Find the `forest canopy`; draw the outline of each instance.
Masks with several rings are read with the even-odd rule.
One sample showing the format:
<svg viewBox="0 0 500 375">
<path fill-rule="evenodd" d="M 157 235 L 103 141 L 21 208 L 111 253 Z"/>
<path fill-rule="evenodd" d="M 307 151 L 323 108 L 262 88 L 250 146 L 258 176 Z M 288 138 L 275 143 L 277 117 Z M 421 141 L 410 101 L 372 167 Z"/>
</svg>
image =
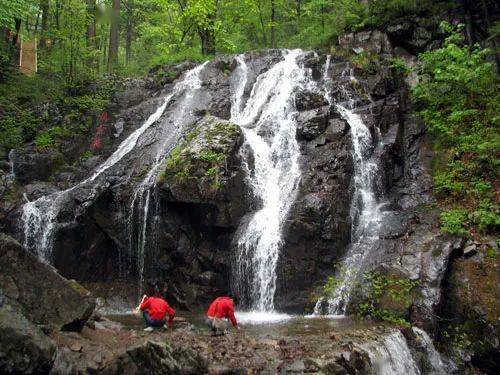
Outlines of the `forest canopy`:
<svg viewBox="0 0 500 375">
<path fill-rule="evenodd" d="M 413 13 L 423 14 L 433 5 L 433 1 L 382 0 L 373 1 L 349 0 L 0 0 L 0 26 L 14 33 L 22 32 L 24 40 L 38 38 L 40 50 L 39 58 L 41 70 L 62 73 L 69 79 L 106 72 L 113 72 L 125 75 L 142 74 L 150 67 L 161 63 L 191 59 L 199 60 L 216 53 L 231 53 L 264 48 L 313 48 L 325 46 L 347 29 L 357 29 L 379 24 L 404 14 Z"/>
</svg>

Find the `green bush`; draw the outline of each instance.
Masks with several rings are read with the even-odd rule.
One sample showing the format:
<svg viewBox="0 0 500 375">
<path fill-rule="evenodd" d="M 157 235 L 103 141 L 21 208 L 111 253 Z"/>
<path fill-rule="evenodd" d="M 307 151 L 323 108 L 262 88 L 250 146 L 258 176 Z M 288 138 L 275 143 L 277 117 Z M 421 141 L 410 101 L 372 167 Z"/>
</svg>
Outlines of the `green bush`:
<svg viewBox="0 0 500 375">
<path fill-rule="evenodd" d="M 442 159 L 434 172 L 435 190 L 445 211 L 441 217 L 443 231 L 459 235 L 468 235 L 471 231 L 494 232 L 498 229 L 500 220 L 498 203 L 495 199 L 494 182 L 498 180 L 498 162 L 500 154 L 500 135 L 498 131 L 500 107 L 499 79 L 489 58 L 491 51 L 477 46 L 465 46 L 459 30 L 443 22 L 442 29 L 450 33 L 442 48 L 421 54 L 420 83 L 413 88 L 413 98 L 420 114 L 434 138 L 436 150 Z"/>
<path fill-rule="evenodd" d="M 50 132 L 46 131 L 38 134 L 35 140 L 36 146 L 41 150 L 47 150 L 53 148 L 55 144 L 55 142 Z"/>
<path fill-rule="evenodd" d="M 441 213 L 441 230 L 444 232 L 456 235 L 467 236 L 471 233 L 466 229 L 468 225 L 467 215 L 467 211 L 464 209 L 456 209 L 454 210 L 445 211 Z"/>
<path fill-rule="evenodd" d="M 419 280 L 412 280 L 392 275 L 384 275 L 378 272 L 372 271 L 364 273 L 364 279 L 359 284 L 356 293 L 360 294 L 363 298 L 362 302 L 357 305 L 357 315 L 364 317 L 369 316 L 384 321 L 404 326 L 409 326 L 410 324 L 407 319 L 407 309 L 411 306 L 413 299 L 412 295 L 413 291 L 419 284 Z"/>
</svg>

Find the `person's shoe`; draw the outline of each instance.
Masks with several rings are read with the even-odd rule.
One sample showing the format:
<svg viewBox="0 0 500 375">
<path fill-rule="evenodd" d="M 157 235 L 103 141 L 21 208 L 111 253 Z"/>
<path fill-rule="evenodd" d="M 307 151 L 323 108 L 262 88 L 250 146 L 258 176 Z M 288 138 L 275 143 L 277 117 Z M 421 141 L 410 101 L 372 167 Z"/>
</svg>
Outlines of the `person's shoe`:
<svg viewBox="0 0 500 375">
<path fill-rule="evenodd" d="M 146 332 L 152 332 L 153 331 L 153 327 L 149 327 L 151 326 L 148 327 L 143 330 Z"/>
<path fill-rule="evenodd" d="M 166 324 L 164 324 L 163 327 L 164 329 L 168 330 L 169 326 Z"/>
</svg>

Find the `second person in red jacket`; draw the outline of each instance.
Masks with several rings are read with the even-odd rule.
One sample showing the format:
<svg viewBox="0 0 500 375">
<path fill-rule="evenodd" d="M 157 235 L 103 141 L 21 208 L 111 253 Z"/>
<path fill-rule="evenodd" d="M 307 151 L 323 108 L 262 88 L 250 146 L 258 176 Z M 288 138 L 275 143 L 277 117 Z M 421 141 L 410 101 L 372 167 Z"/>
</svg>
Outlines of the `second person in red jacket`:
<svg viewBox="0 0 500 375">
<path fill-rule="evenodd" d="M 206 322 L 211 329 L 214 335 L 220 334 L 224 333 L 228 325 L 227 320 L 229 320 L 235 329 L 240 330 L 235 315 L 235 306 L 239 300 L 234 296 L 223 296 L 215 299 L 211 304 L 206 314 Z"/>
<path fill-rule="evenodd" d="M 166 315 L 169 314 L 168 325 L 170 327 L 172 327 L 173 322 L 175 314 L 175 310 L 169 306 L 166 300 L 162 299 L 161 293 L 155 293 L 155 296 L 151 297 L 144 295 L 141 302 L 139 309 L 143 312 L 143 316 L 148 327 L 144 330 L 148 331 L 152 331 L 154 327 L 163 327 L 166 323 Z"/>
</svg>

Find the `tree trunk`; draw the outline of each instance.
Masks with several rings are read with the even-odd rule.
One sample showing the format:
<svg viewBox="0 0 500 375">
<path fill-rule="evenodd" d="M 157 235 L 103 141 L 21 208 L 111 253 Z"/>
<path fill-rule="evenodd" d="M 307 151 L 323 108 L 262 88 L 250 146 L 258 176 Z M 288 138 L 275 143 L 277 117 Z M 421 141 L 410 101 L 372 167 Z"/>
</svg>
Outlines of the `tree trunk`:
<svg viewBox="0 0 500 375">
<path fill-rule="evenodd" d="M 112 12 L 110 29 L 108 59 L 108 71 L 111 72 L 115 70 L 118 64 L 119 33 L 120 9 L 120 0 L 112 0 Z"/>
<path fill-rule="evenodd" d="M 128 0 L 127 5 L 127 13 L 126 36 L 126 45 L 125 47 L 126 51 L 125 56 L 126 54 L 126 63 L 129 64 L 131 59 L 132 52 L 131 49 L 134 30 L 133 29 L 133 21 L 134 13 L 133 15 L 134 5 L 134 1 L 132 0 Z"/>
<path fill-rule="evenodd" d="M 214 31 L 210 29 L 200 29 L 199 34 L 201 41 L 202 54 L 206 56 L 207 55 L 211 55 L 215 54 L 216 50 L 215 39 Z"/>
<path fill-rule="evenodd" d="M 263 46 L 267 46 L 267 42 L 266 29 L 265 27 L 263 14 L 261 0 L 258 1 L 259 18 L 261 26 L 262 31 L 262 35 L 263 41 L 262 39 L 263 45 Z"/>
<path fill-rule="evenodd" d="M 96 35 L 96 7 L 95 0 L 87 0 L 87 10 L 88 20 L 86 36 L 87 47 L 96 47 L 95 41 Z"/>
<path fill-rule="evenodd" d="M 215 54 L 216 50 L 216 41 L 215 34 L 214 25 L 217 15 L 217 5 L 218 1 L 215 0 L 215 4 L 213 12 L 207 15 L 208 21 L 208 26 L 205 28 L 199 28 L 198 31 L 201 40 L 201 44 L 202 54 L 206 56 L 207 55 L 211 55 Z"/>
<path fill-rule="evenodd" d="M 42 13 L 41 29 L 41 33 L 40 40 L 39 44 L 41 48 L 45 48 L 47 45 L 48 20 L 49 14 L 49 0 L 41 0 L 40 4 L 40 8 Z"/>
<path fill-rule="evenodd" d="M 474 42 L 474 37 L 472 29 L 472 19 L 471 17 L 469 4 L 468 0 L 462 0 L 462 5 L 464 14 L 465 24 L 466 37 L 468 45 L 469 45 L 469 49 L 473 46 Z"/>
<path fill-rule="evenodd" d="M 275 5 L 275 1 L 273 0 L 271 0 L 271 17 L 270 36 L 271 48 L 275 48 L 276 47 L 275 32 L 275 24 L 276 18 Z"/>
<path fill-rule="evenodd" d="M 498 73 L 500 66 L 500 51 L 498 47 L 498 37 L 496 36 L 492 36 L 490 41 L 495 58 L 495 69 L 497 73 Z M 488 31 L 489 33 L 493 25 L 492 25 L 489 14 L 488 7 L 485 0 L 482 0 L 481 2 L 483 13 L 483 14 Z"/>
</svg>

